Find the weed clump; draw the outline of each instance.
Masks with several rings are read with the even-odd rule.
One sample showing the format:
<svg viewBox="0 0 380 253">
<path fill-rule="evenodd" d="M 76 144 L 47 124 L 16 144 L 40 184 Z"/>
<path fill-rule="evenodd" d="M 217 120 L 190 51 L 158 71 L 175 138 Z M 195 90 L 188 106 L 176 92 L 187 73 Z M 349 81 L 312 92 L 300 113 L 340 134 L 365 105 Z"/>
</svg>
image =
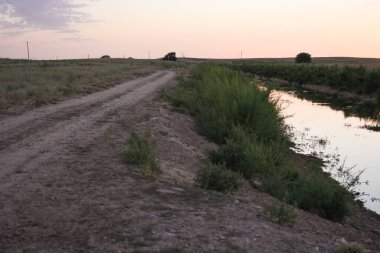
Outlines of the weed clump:
<svg viewBox="0 0 380 253">
<path fill-rule="evenodd" d="M 131 132 L 129 139 L 128 144 L 125 150 L 121 152 L 122 159 L 125 163 L 137 165 L 143 168 L 143 173 L 149 176 L 153 176 L 158 170 L 158 166 L 156 162 L 155 155 L 155 141 L 152 136 L 148 132 L 141 138 L 136 132 Z"/>
<path fill-rule="evenodd" d="M 196 182 L 201 188 L 227 193 L 237 189 L 239 187 L 241 180 L 240 175 L 227 169 L 224 165 L 207 164 L 199 170 L 196 180 Z"/>
<path fill-rule="evenodd" d="M 277 206 L 279 205 L 272 204 L 264 207 L 264 211 L 270 218 L 276 222 L 281 225 L 284 225 L 293 226 L 295 222 L 296 216 L 294 210 L 283 205 Z"/>
</svg>

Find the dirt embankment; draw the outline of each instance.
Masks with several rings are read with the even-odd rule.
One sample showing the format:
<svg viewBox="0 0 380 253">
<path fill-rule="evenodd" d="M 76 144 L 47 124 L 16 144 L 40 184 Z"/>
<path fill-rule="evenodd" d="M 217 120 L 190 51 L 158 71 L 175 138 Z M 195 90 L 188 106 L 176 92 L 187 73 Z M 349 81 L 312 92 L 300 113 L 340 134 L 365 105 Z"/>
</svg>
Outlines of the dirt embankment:
<svg viewBox="0 0 380 253">
<path fill-rule="evenodd" d="M 264 215 L 263 205 L 276 200 L 246 185 L 232 196 L 228 196 L 202 190 L 193 186 L 193 181 L 204 157 L 204 151 L 217 147 L 197 134 L 195 125 L 191 117 L 175 112 L 159 95 L 159 91 L 174 84 L 175 73 L 168 71 L 160 71 L 148 77 L 135 80 L 96 94 L 31 111 L 25 114 L 1 119 L 0 126 L 0 252 L 333 252 L 343 240 L 359 242 L 373 252 L 380 252 L 380 218 L 369 211 L 360 211 L 344 224 L 336 224 L 296 209 L 297 217 L 293 228 L 274 223 Z M 119 157 L 120 150 L 126 145 L 128 136 L 132 129 L 142 133 L 149 128 L 157 142 L 157 157 L 161 172 L 155 180 L 142 176 L 138 168 L 122 164 Z"/>
<path fill-rule="evenodd" d="M 359 102 L 374 103 L 376 103 L 377 99 L 376 96 L 365 95 L 363 94 L 358 94 L 354 92 L 346 91 L 342 91 L 338 89 L 335 89 L 326 85 L 321 85 L 305 84 L 301 86 L 307 89 L 313 91 L 337 97 L 344 99 L 354 99 Z"/>
<path fill-rule="evenodd" d="M 358 102 L 365 103 L 377 103 L 377 99 L 376 95 L 360 94 L 356 92 L 352 91 L 346 91 L 335 88 L 332 87 L 327 85 L 313 84 L 301 84 L 303 85 L 288 82 L 288 81 L 281 79 L 274 78 L 266 79 L 264 77 L 263 81 L 269 80 L 279 84 L 281 86 L 286 87 L 290 86 L 294 88 L 297 87 L 297 88 L 301 88 L 314 92 L 316 92 L 327 95 L 330 97 L 334 97 L 339 98 L 343 100 L 354 100 Z"/>
</svg>

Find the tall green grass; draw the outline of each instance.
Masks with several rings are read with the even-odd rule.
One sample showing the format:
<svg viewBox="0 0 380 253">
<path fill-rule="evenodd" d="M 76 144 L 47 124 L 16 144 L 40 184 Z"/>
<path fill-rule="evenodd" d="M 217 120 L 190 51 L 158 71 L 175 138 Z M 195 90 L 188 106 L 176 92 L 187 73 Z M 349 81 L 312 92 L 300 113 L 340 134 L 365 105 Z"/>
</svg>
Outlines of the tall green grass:
<svg viewBox="0 0 380 253">
<path fill-rule="evenodd" d="M 196 119 L 200 132 L 220 145 L 219 149 L 210 153 L 209 159 L 212 164 L 219 166 L 240 174 L 246 179 L 251 182 L 259 180 L 261 184 L 261 189 L 284 201 L 334 221 L 342 221 L 349 212 L 349 203 L 351 196 L 344 188 L 322 171 L 320 167 L 311 169 L 307 172 L 298 169 L 289 157 L 289 140 L 285 130 L 284 121 L 279 115 L 279 108 L 276 102 L 269 99 L 270 91 L 260 89 L 259 82 L 246 76 L 241 72 L 213 65 L 200 65 L 194 72 L 190 80 L 179 85 L 178 89 L 167 95 L 175 106 L 187 109 Z M 212 183 L 219 186 L 216 182 Z M 208 177 L 212 174 L 208 173 Z"/>
<path fill-rule="evenodd" d="M 198 85 L 196 87 L 198 106 L 203 109 L 196 115 L 202 132 L 217 142 L 223 142 L 230 132 L 233 126 L 240 126 L 244 128 L 246 132 L 255 136 L 258 140 L 265 141 L 279 141 L 283 140 L 283 136 L 282 121 L 279 119 L 276 105 L 268 101 L 269 92 L 259 91 L 257 87 L 257 83 L 252 83 L 244 74 L 234 71 L 230 71 L 223 68 L 218 68 L 211 65 L 203 65 L 197 72 L 194 77 Z"/>
</svg>

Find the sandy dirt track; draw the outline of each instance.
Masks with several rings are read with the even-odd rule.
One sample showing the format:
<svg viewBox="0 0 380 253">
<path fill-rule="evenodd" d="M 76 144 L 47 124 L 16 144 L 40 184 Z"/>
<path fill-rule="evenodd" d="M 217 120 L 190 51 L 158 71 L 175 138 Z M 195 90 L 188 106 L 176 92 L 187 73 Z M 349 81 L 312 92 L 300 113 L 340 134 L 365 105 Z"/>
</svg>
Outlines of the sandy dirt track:
<svg viewBox="0 0 380 253">
<path fill-rule="evenodd" d="M 35 110 L 20 116 L 3 119 L 0 123 L 0 180 L 2 180 L 1 187 L 15 184 L 10 176 L 16 172 L 21 173 L 38 168 L 40 163 L 48 160 L 52 157 L 57 155 L 75 140 L 83 142 L 95 137 L 104 131 L 106 124 L 102 125 L 98 123 L 103 120 L 107 115 L 116 109 L 125 106 L 130 106 L 135 104 L 142 99 L 151 95 L 159 88 L 168 83 L 176 75 L 172 72 L 164 71 L 160 71 L 148 77 L 139 79 L 125 83 L 114 88 L 55 105 Z"/>
<path fill-rule="evenodd" d="M 39 184 L 44 182 L 41 177 L 52 180 L 52 184 L 59 183 L 58 174 L 62 173 L 62 166 L 64 159 L 75 162 L 69 151 L 73 149 L 79 152 L 86 152 L 85 147 L 100 135 L 104 134 L 105 130 L 111 126 L 113 122 L 106 119 L 118 109 L 128 110 L 130 107 L 138 105 L 143 100 L 150 99 L 157 95 L 158 91 L 173 80 L 176 74 L 170 71 L 158 71 L 150 76 L 127 82 L 110 89 L 60 103 L 33 110 L 21 115 L 2 118 L 0 122 L 0 212 L 0 226 L 4 229 L 8 228 L 16 232 L 20 222 L 20 216 L 30 211 L 24 201 L 32 201 L 44 192 L 49 191 L 48 187 Z M 0 252 L 2 252 L 2 243 L 8 233 L 3 230 L 0 235 Z"/>
</svg>

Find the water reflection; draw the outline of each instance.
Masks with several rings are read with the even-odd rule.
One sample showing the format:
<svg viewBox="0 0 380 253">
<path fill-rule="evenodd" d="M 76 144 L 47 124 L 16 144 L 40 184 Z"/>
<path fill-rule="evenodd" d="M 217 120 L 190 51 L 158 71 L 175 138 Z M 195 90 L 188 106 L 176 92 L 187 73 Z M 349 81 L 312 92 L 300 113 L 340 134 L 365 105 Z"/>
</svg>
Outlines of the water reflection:
<svg viewBox="0 0 380 253">
<path fill-rule="evenodd" d="M 341 98 L 336 95 L 328 94 L 321 94 L 323 93 L 303 89 L 299 87 L 295 87 L 294 89 L 290 90 L 286 90 L 283 88 L 286 92 L 294 94 L 298 98 L 302 100 L 305 99 L 321 105 L 326 105 L 332 109 L 338 111 L 342 111 L 345 117 L 358 117 L 362 119 L 363 125 L 360 127 L 366 128 L 373 131 L 380 131 L 380 105 L 375 103 L 367 102 L 361 102 L 354 99 Z"/>
<path fill-rule="evenodd" d="M 311 154 L 323 158 L 326 162 L 326 170 L 329 170 L 332 166 L 343 165 L 352 169 L 355 174 L 365 169 L 360 179 L 364 182 L 369 181 L 368 185 L 364 184 L 360 185 L 358 191 L 365 192 L 370 195 L 363 197 L 366 207 L 380 213 L 380 203 L 371 201 L 371 197 L 380 197 L 380 161 L 379 157 L 380 143 L 380 133 L 362 127 L 367 126 L 378 126 L 379 120 L 369 115 L 378 114 L 377 108 L 367 107 L 369 108 L 356 110 L 353 105 L 345 104 L 340 110 L 337 105 L 325 99 L 318 102 L 314 102 L 307 100 L 305 95 L 300 98 L 300 92 L 303 96 L 305 92 L 297 91 L 274 91 L 272 96 L 279 97 L 282 105 L 282 112 L 285 117 L 285 122 L 291 127 L 292 139 L 295 144 L 294 149 L 298 152 L 306 154 Z M 364 112 L 359 115 L 366 115 L 362 118 L 358 116 L 360 112 Z"/>
</svg>

